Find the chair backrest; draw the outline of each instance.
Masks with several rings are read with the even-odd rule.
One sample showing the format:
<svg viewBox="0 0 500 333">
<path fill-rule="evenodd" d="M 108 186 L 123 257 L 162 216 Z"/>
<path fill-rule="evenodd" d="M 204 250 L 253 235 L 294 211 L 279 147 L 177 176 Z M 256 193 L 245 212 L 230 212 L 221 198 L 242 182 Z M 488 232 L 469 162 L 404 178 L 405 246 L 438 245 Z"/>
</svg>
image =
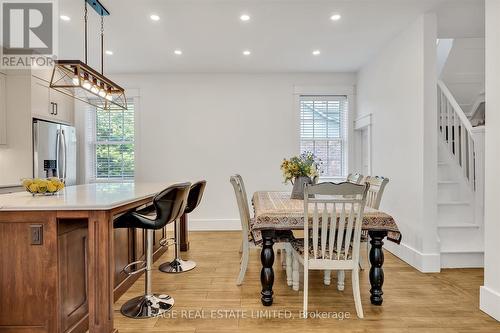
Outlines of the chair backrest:
<svg viewBox="0 0 500 333">
<path fill-rule="evenodd" d="M 234 175 L 230 177 L 230 181 L 233 186 L 238 206 L 241 224 L 242 230 L 242 234 L 247 238 L 249 234 L 250 216 L 247 197 L 242 177 L 239 175 Z"/>
<path fill-rule="evenodd" d="M 207 181 L 203 180 L 192 184 L 189 193 L 186 207 L 184 213 L 188 214 L 192 212 L 200 203 L 206 186 L 206 182 Z"/>
<path fill-rule="evenodd" d="M 157 216 L 154 223 L 159 225 L 156 227 L 160 228 L 178 219 L 184 212 L 187 202 L 189 191 L 191 187 L 191 183 L 187 182 L 185 183 L 175 184 L 158 193 L 153 199 L 153 204 L 156 210 Z"/>
<path fill-rule="evenodd" d="M 311 260 L 323 260 L 352 261 L 357 265 L 359 258 L 359 250 L 364 209 L 369 185 L 362 185 L 346 182 L 338 184 L 328 182 L 306 187 L 304 191 L 304 261 Z M 310 257 L 307 249 L 311 246 L 309 242 L 312 242 L 312 257 Z"/>
<path fill-rule="evenodd" d="M 354 173 L 349 173 L 347 177 L 346 181 L 349 182 L 356 184 L 361 184 L 364 178 L 362 174 L 357 173 L 353 174 Z"/>
<path fill-rule="evenodd" d="M 383 193 L 385 188 L 389 181 L 389 179 L 387 178 L 377 176 L 373 177 L 368 175 L 365 179 L 365 183 L 371 184 L 370 185 L 367 197 L 367 201 L 366 206 L 375 209 L 379 209 Z"/>
</svg>

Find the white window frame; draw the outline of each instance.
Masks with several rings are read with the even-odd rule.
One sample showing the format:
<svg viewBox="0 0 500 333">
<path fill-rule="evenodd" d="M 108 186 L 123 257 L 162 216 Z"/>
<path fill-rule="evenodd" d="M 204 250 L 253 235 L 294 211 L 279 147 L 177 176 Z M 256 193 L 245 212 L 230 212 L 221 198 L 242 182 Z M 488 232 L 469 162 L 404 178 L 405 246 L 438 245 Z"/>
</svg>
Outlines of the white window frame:
<svg viewBox="0 0 500 333">
<path fill-rule="evenodd" d="M 296 119 L 296 126 L 295 139 L 297 150 L 297 154 L 300 154 L 301 139 L 300 134 L 301 119 L 300 118 L 300 100 L 302 95 L 317 96 L 346 96 L 348 105 L 347 116 L 347 136 L 345 139 L 345 171 L 348 175 L 354 165 L 354 139 L 354 124 L 353 119 L 355 107 L 355 87 L 351 85 L 339 85 L 317 86 L 307 86 L 295 85 L 293 93 L 294 97 L 294 112 Z M 336 182 L 345 181 L 345 177 L 335 177 L 321 176 L 320 174 L 320 181 L 331 181 Z"/>
<path fill-rule="evenodd" d="M 96 128 L 95 114 L 93 115 L 94 119 L 92 121 L 93 128 L 89 128 L 90 124 L 86 123 L 86 148 L 87 152 L 86 154 L 87 158 L 86 165 L 86 183 L 132 183 L 136 181 L 137 173 L 137 155 L 138 121 L 139 103 L 138 90 L 134 89 L 132 95 L 127 94 L 127 100 L 131 101 L 134 105 L 134 139 L 133 143 L 134 147 L 134 176 L 131 178 L 97 178 L 96 175 L 95 165 L 96 153 L 96 145 L 101 144 L 107 144 L 108 141 L 95 141 L 96 133 L 95 134 Z M 129 141 L 113 141 L 113 144 L 129 144 Z M 91 112 L 96 108 L 92 106 L 88 106 L 86 111 Z M 128 89 L 126 93 L 130 93 Z M 91 130 L 91 134 L 87 132 Z"/>
</svg>

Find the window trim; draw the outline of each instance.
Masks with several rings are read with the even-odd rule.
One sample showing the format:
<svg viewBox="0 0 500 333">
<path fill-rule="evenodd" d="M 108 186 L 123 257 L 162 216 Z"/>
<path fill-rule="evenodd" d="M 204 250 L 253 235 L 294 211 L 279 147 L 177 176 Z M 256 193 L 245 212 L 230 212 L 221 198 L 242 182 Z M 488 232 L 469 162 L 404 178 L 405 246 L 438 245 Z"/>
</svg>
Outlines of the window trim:
<svg viewBox="0 0 500 333">
<path fill-rule="evenodd" d="M 96 131 L 95 124 L 96 126 L 95 112 L 91 115 L 93 128 L 91 130 L 90 124 L 86 123 L 89 121 L 89 116 L 85 116 L 86 121 L 85 130 L 86 133 L 85 138 L 87 155 L 86 168 L 87 171 L 85 176 L 87 183 L 132 183 L 136 181 L 137 171 L 137 145 L 138 129 L 139 127 L 137 122 L 138 118 L 138 109 L 139 99 L 140 98 L 128 95 L 127 100 L 134 105 L 134 141 L 112 141 L 112 144 L 120 145 L 121 144 L 128 144 L 132 143 L 134 147 L 134 172 L 133 177 L 125 178 L 124 177 L 118 178 L 96 178 L 96 146 L 99 144 L 110 144 L 110 141 L 96 140 Z M 95 111 L 95 107 L 88 106 L 85 112 L 90 112 Z"/>
<path fill-rule="evenodd" d="M 346 140 L 347 142 L 345 155 L 345 171 L 347 174 L 353 170 L 355 166 L 354 145 L 354 117 L 356 108 L 355 99 L 355 86 L 348 84 L 344 85 L 312 85 L 308 86 L 300 85 L 294 85 L 293 90 L 294 105 L 295 125 L 294 141 L 297 148 L 295 153 L 300 154 L 301 137 L 300 136 L 301 121 L 300 116 L 300 100 L 302 95 L 319 96 L 346 96 L 348 105 L 347 116 L 347 135 Z M 320 176 L 320 180 L 325 181 L 343 181 L 346 179 L 342 177 L 334 177 Z"/>
</svg>

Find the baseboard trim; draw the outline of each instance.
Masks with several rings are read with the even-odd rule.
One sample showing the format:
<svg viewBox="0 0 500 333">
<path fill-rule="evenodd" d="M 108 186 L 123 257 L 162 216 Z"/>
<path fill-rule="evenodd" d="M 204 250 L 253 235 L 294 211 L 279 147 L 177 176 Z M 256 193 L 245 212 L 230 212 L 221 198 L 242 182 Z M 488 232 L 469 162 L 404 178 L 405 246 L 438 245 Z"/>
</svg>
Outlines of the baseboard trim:
<svg viewBox="0 0 500 333">
<path fill-rule="evenodd" d="M 188 223 L 188 230 L 191 231 L 234 231 L 241 230 L 241 223 L 239 219 L 193 219 L 189 218 Z"/>
<path fill-rule="evenodd" d="M 480 310 L 484 312 L 496 320 L 500 322 L 500 293 L 497 292 L 485 286 L 480 286 Z"/>
<path fill-rule="evenodd" d="M 384 248 L 391 253 L 415 268 L 421 272 L 426 273 L 433 273 L 440 272 L 441 268 L 440 255 L 439 253 L 433 254 L 422 253 L 411 247 L 406 244 L 402 243 L 398 245 L 394 243 L 390 242 L 385 242 Z"/>
</svg>

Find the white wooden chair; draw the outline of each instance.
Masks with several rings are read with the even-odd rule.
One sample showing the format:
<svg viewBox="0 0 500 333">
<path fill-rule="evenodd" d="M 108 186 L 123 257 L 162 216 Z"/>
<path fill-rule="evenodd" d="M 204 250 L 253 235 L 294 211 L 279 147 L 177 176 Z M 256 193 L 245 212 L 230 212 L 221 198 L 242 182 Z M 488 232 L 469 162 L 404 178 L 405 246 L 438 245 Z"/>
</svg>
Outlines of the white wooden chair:
<svg viewBox="0 0 500 333">
<path fill-rule="evenodd" d="M 370 184 L 367 196 L 366 206 L 375 209 L 379 209 L 381 200 L 386 186 L 390 180 L 388 178 L 376 176 L 368 176 L 364 179 L 364 183 Z M 362 245 L 366 248 L 367 258 L 366 266 L 368 266 L 369 251 L 370 247 L 369 242 L 369 236 L 365 234 L 362 238 Z M 362 257 L 360 257 L 360 265 L 362 269 L 366 268 L 365 263 Z"/>
<path fill-rule="evenodd" d="M 340 184 L 328 183 L 323 183 L 306 187 L 304 197 L 304 238 L 291 241 L 293 256 L 293 282 L 294 286 L 299 283 L 299 262 L 304 268 L 304 294 L 303 309 L 304 317 L 307 318 L 308 302 L 308 276 L 309 270 L 338 270 L 339 280 L 343 280 L 344 270 L 352 270 L 352 285 L 356 311 L 359 318 L 363 318 L 359 284 L 359 255 L 362 223 L 367 194 L 369 185 L 361 185 L 345 182 Z"/>
<path fill-rule="evenodd" d="M 351 173 L 349 174 L 348 175 L 346 181 L 349 182 L 356 184 L 361 184 L 363 181 L 364 177 L 362 174 L 356 173 L 355 174 Z"/>
<path fill-rule="evenodd" d="M 236 284 L 240 286 L 243 282 L 248 265 L 249 257 L 249 250 L 253 248 L 260 248 L 260 245 L 256 244 L 253 237 L 250 232 L 251 219 L 247 196 L 243 180 L 240 175 L 235 175 L 230 177 L 230 181 L 233 186 L 235 193 L 239 211 L 242 233 L 242 243 L 240 253 L 242 254 L 240 266 L 240 272 L 238 276 Z M 288 241 L 293 239 L 293 234 L 290 230 L 289 232 L 283 232 L 277 240 L 274 247 L 277 250 L 282 250 L 281 256 L 286 259 L 286 263 L 282 264 L 286 269 L 287 283 L 290 287 L 292 284 L 292 254 L 290 245 Z"/>
</svg>

